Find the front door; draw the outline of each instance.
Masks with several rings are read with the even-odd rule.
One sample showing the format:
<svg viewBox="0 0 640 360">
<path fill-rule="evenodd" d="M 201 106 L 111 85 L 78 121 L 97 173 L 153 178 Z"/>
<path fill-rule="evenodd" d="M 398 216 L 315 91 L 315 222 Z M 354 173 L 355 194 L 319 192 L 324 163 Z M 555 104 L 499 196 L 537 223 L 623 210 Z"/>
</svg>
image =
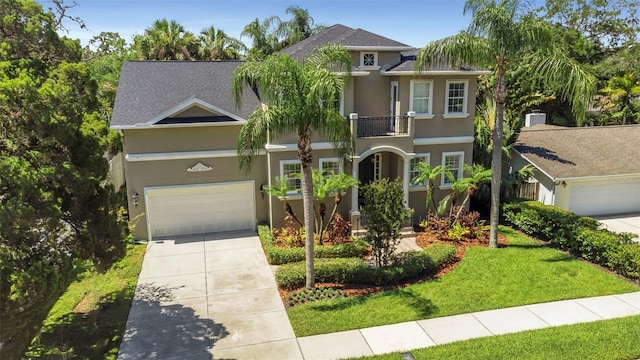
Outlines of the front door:
<svg viewBox="0 0 640 360">
<path fill-rule="evenodd" d="M 390 90 L 390 131 L 395 131 L 396 127 L 396 121 L 398 113 L 398 82 L 392 80 Z"/>
</svg>

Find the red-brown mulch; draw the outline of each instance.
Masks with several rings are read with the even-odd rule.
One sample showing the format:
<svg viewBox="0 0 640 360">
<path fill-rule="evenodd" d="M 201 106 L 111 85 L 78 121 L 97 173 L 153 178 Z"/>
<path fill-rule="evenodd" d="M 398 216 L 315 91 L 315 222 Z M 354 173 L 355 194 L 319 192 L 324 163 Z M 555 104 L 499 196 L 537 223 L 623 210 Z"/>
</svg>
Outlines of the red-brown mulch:
<svg viewBox="0 0 640 360">
<path fill-rule="evenodd" d="M 336 283 L 316 283 L 316 287 L 339 289 L 343 291 L 349 296 L 361 296 L 404 287 L 410 285 L 427 281 L 432 279 L 441 277 L 456 268 L 462 260 L 467 250 L 472 247 L 488 247 L 488 234 L 482 238 L 464 239 L 461 241 L 455 241 L 443 238 L 432 232 L 420 232 L 416 234 L 416 244 L 422 248 L 424 248 L 432 244 L 437 243 L 451 244 L 456 246 L 456 256 L 453 261 L 443 264 L 435 275 L 429 276 L 424 278 L 414 279 L 401 284 L 382 286 L 358 285 L 347 285 Z M 504 247 L 508 245 L 508 241 L 504 235 L 498 233 L 498 247 Z M 286 305 L 289 294 L 296 290 L 289 290 L 279 289 L 279 292 Z"/>
</svg>

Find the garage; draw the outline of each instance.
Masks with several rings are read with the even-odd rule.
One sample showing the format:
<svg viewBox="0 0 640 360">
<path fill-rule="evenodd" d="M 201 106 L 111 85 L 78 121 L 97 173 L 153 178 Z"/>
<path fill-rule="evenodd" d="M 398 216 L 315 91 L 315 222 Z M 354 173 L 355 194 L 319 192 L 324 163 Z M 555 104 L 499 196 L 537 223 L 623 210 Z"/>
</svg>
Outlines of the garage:
<svg viewBox="0 0 640 360">
<path fill-rule="evenodd" d="M 622 178 L 611 178 L 571 182 L 570 201 L 569 210 L 581 215 L 597 215 L 616 214 L 634 212 L 640 211 L 640 177 Z"/>
<path fill-rule="evenodd" d="M 148 232 L 151 238 L 172 236 L 255 229 L 255 210 L 254 187 L 253 181 L 245 182 L 215 183 L 182 186 L 152 187 L 145 188 L 145 198 Z"/>
</svg>

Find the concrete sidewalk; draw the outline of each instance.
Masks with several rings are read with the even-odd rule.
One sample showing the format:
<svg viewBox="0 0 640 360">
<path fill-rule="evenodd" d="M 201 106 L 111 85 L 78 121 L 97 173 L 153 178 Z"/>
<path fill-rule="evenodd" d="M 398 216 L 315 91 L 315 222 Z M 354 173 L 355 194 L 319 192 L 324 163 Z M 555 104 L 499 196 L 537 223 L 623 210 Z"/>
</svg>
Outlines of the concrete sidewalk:
<svg viewBox="0 0 640 360">
<path fill-rule="evenodd" d="M 640 292 L 536 304 L 423 320 L 407 322 L 362 329 L 297 338 L 304 359 L 323 360 L 368 356 L 416 349 L 469 339 L 539 329 L 556 326 L 574 324 L 629 316 L 640 315 Z"/>
</svg>

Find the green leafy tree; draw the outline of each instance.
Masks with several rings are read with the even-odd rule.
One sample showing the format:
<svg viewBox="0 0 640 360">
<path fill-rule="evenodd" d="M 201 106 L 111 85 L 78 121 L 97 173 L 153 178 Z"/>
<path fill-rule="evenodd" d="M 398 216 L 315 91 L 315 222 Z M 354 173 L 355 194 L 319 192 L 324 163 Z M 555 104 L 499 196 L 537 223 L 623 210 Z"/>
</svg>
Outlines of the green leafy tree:
<svg viewBox="0 0 640 360">
<path fill-rule="evenodd" d="M 457 66 L 465 63 L 495 70 L 495 86 L 493 95 L 496 103 L 496 120 L 493 133 L 491 215 L 490 247 L 497 247 L 497 235 L 499 216 L 500 185 L 502 173 L 502 155 L 504 114 L 507 92 L 506 74 L 510 64 L 520 59 L 531 63 L 543 79 L 563 83 L 563 87 L 558 90 L 561 97 L 571 99 L 574 114 L 580 119 L 584 119 L 587 105 L 594 91 L 595 79 L 577 63 L 565 56 L 555 43 L 552 30 L 545 24 L 536 20 L 530 15 L 520 14 L 520 2 L 516 0 L 466 0 L 464 13 L 471 13 L 472 19 L 468 29 L 456 35 L 430 43 L 420 50 L 417 61 L 417 69 L 441 63 Z"/>
<path fill-rule="evenodd" d="M 143 35 L 136 36 L 134 39 L 134 46 L 137 52 L 139 59 L 154 60 L 191 60 L 197 49 L 198 41 L 195 36 L 176 21 L 163 18 L 155 21 L 150 27 L 146 28 Z"/>
<path fill-rule="evenodd" d="M 221 29 L 216 29 L 213 25 L 204 29 L 200 33 L 200 42 L 198 50 L 198 59 L 205 60 L 236 60 L 241 58 L 243 53 L 246 49 L 245 45 L 239 40 L 229 36 Z"/>
<path fill-rule="evenodd" d="M 387 266 L 391 264 L 392 259 L 392 255 L 399 241 L 401 229 L 405 223 L 411 219 L 412 210 L 406 209 L 403 203 L 403 186 L 399 180 L 389 181 L 389 179 L 382 179 L 370 183 L 362 187 L 362 191 L 364 202 L 363 213 L 367 217 L 366 222 L 367 231 L 365 238 L 372 248 L 375 261 L 377 266 Z"/>
<path fill-rule="evenodd" d="M 297 138 L 298 158 L 301 162 L 303 207 L 306 241 L 306 287 L 315 287 L 315 279 L 313 263 L 314 255 L 313 188 L 311 168 L 312 160 L 312 133 L 331 140 L 339 154 L 345 156 L 353 152 L 353 141 L 349 125 L 340 114 L 333 101 L 342 91 L 344 79 L 333 70 L 339 68 L 349 72 L 351 61 L 350 53 L 342 47 L 331 45 L 316 49 L 302 64 L 286 54 L 273 55 L 262 61 L 249 60 L 235 70 L 233 80 L 233 88 L 235 103 L 240 104 L 242 94 L 249 86 L 257 90 L 264 106 L 257 108 L 248 118 L 240 133 L 238 144 L 238 150 L 241 168 L 250 168 L 252 161 L 270 139 L 274 139 L 294 133 Z"/>
<path fill-rule="evenodd" d="M 614 76 L 607 82 L 607 86 L 599 91 L 604 95 L 600 100 L 602 111 L 602 116 L 600 122 L 607 125 L 612 124 L 620 125 L 640 123 L 640 79 L 633 73 L 629 72 L 619 76 Z"/>
<path fill-rule="evenodd" d="M 612 49 L 618 48 L 636 41 L 640 23 L 638 13 L 640 2 L 633 0 L 546 0 L 545 5 L 537 10 L 542 19 L 549 19 L 556 24 L 573 30 L 577 33 L 583 34 L 592 41 L 601 45 L 605 48 Z"/>
<path fill-rule="evenodd" d="M 108 125 L 97 111 L 96 85 L 86 64 L 81 62 L 82 50 L 78 42 L 57 35 L 53 14 L 44 12 L 41 6 L 33 1 L 0 0 L 0 120 L 4 127 L 0 135 L 0 258 L 0 342 L 2 346 L 0 357 L 9 359 L 20 358 L 53 303 L 69 281 L 73 265 L 79 261 L 92 260 L 101 270 L 124 254 L 125 244 L 117 212 L 118 200 L 112 187 L 106 185 L 108 165 L 104 157 Z"/>
</svg>

